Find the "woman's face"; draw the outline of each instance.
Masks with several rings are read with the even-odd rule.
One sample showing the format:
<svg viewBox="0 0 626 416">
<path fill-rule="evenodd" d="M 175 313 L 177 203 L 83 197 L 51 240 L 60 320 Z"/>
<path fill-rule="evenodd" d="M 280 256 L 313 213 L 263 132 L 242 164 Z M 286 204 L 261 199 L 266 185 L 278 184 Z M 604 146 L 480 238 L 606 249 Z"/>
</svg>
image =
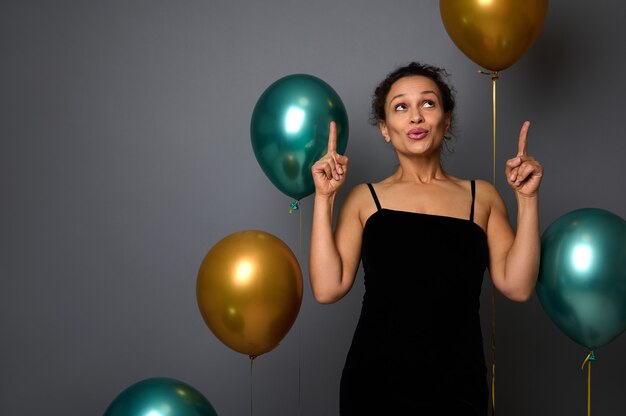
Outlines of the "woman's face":
<svg viewBox="0 0 626 416">
<path fill-rule="evenodd" d="M 385 107 L 386 120 L 379 123 L 380 129 L 386 141 L 391 142 L 397 152 L 410 155 L 424 155 L 434 153 L 439 153 L 443 138 L 450 125 L 450 114 L 443 111 L 443 105 L 440 91 L 436 83 L 428 77 L 420 76 L 409 76 L 397 80 L 392 86 L 386 98 Z"/>
</svg>

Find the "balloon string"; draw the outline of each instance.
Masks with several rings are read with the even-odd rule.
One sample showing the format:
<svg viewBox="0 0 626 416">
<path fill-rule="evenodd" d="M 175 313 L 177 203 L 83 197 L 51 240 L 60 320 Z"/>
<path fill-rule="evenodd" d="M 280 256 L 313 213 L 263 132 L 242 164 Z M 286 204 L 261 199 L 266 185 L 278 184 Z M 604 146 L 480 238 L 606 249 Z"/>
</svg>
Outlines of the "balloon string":
<svg viewBox="0 0 626 416">
<path fill-rule="evenodd" d="M 496 82 L 498 79 L 498 72 L 487 72 L 480 70 L 479 73 L 487 75 L 491 75 L 492 83 L 492 116 L 493 122 L 492 127 L 493 131 L 492 148 L 492 182 L 495 187 L 496 183 L 496 151 L 497 137 L 496 86 Z M 495 290 L 494 290 L 491 297 L 492 309 L 492 320 L 491 324 L 492 330 L 492 343 L 491 347 L 492 357 L 492 374 L 491 387 L 492 415 L 495 415 L 495 393 L 496 371 L 496 315 Z"/>
<path fill-rule="evenodd" d="M 293 211 L 299 211 L 299 237 L 298 260 L 301 265 L 302 253 L 302 212 L 300 209 L 299 201 L 295 201 L 290 204 L 289 214 L 293 213 Z M 301 325 L 298 325 L 298 415 L 301 411 L 301 350 Z"/>
<path fill-rule="evenodd" d="M 492 407 L 492 415 L 495 416 L 495 392 L 496 370 L 496 314 L 495 293 L 495 289 L 492 289 L 491 303 L 492 305 L 492 319 L 491 323 L 492 331 L 492 342 L 491 346 L 492 358 L 492 376 L 491 385 Z"/>
<path fill-rule="evenodd" d="M 493 110 L 493 145 L 492 176 L 492 180 L 494 187 L 496 183 L 496 82 L 498 79 L 498 72 L 494 72 L 492 75 L 492 96 L 493 106 L 492 104 Z"/>
<path fill-rule="evenodd" d="M 496 136 L 497 126 L 496 122 L 497 118 L 496 109 L 496 82 L 499 78 L 499 72 L 487 72 L 480 69 L 478 72 L 485 75 L 490 75 L 492 80 L 492 124 L 493 136 L 492 145 L 493 149 L 492 168 L 492 182 L 495 187 L 496 181 Z"/>
<path fill-rule="evenodd" d="M 482 74 L 491 76 L 492 84 L 492 129 L 493 133 L 492 144 L 492 184 L 496 186 L 496 142 L 497 133 L 496 90 L 496 82 L 499 78 L 498 72 L 490 72 L 479 70 L 478 72 Z M 492 319 L 491 323 L 492 331 L 492 343 L 491 347 L 492 357 L 492 376 L 491 385 L 492 407 L 492 415 L 495 416 L 495 391 L 496 369 L 496 316 L 495 293 L 493 289 L 491 298 L 492 310 Z"/>
<path fill-rule="evenodd" d="M 250 416 L 253 416 L 253 366 L 253 362 L 256 357 L 257 356 L 249 355 L 250 363 Z"/>
<path fill-rule="evenodd" d="M 302 336 L 301 323 L 298 326 L 298 415 L 302 414 L 301 413 L 301 370 L 302 366 L 301 363 L 301 359 L 302 353 L 301 355 Z M 299 214 L 299 253 L 300 261 L 302 258 L 302 212 L 300 209 Z"/>
<path fill-rule="evenodd" d="M 582 367 L 581 365 L 581 370 L 584 370 L 585 365 L 587 365 L 588 372 L 587 389 L 587 415 L 590 416 L 591 414 L 591 362 L 597 359 L 593 350 L 587 356 L 583 362 Z"/>
<path fill-rule="evenodd" d="M 302 212 L 300 209 L 299 214 L 299 254 L 300 262 L 302 259 Z"/>
</svg>

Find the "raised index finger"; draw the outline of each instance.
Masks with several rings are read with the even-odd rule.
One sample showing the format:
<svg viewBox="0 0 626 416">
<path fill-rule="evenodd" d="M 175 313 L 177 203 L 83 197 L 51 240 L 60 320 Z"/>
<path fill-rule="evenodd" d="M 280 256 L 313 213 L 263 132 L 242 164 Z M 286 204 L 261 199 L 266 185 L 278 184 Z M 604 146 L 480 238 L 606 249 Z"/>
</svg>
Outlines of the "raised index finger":
<svg viewBox="0 0 626 416">
<path fill-rule="evenodd" d="M 330 129 L 328 143 L 328 148 L 327 153 L 332 153 L 336 152 L 337 144 L 337 133 L 336 124 L 334 121 L 330 121 Z"/>
<path fill-rule="evenodd" d="M 518 146 L 518 152 L 517 156 L 526 156 L 527 154 L 527 136 L 530 125 L 530 121 L 525 121 L 520 131 Z"/>
</svg>

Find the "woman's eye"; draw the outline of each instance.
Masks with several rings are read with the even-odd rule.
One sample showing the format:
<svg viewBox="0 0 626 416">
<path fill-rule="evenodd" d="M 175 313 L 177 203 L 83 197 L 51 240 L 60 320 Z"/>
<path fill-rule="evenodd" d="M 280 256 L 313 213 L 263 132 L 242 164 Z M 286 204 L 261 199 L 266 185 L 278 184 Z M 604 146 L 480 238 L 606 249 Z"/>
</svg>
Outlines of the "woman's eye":
<svg viewBox="0 0 626 416">
<path fill-rule="evenodd" d="M 406 110 L 407 106 L 404 104 L 397 104 L 394 109 L 396 110 L 394 111 L 401 111 Z"/>
<path fill-rule="evenodd" d="M 435 106 L 435 102 L 432 100 L 425 100 L 423 103 L 423 107 L 430 108 L 431 108 Z"/>
</svg>

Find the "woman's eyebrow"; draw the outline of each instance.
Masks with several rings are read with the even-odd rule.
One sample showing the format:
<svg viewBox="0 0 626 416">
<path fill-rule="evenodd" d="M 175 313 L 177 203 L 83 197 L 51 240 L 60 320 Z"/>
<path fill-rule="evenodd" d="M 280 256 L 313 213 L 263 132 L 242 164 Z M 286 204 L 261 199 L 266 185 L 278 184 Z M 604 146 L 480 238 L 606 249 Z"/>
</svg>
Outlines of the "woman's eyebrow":
<svg viewBox="0 0 626 416">
<path fill-rule="evenodd" d="M 436 92 L 437 91 L 431 90 L 423 90 L 425 91 L 421 91 L 420 94 L 423 95 L 431 93 L 437 96 L 438 96 Z M 401 93 L 391 98 L 390 101 L 391 102 L 397 98 L 404 97 L 402 96 L 408 95 L 405 93 Z"/>
</svg>

